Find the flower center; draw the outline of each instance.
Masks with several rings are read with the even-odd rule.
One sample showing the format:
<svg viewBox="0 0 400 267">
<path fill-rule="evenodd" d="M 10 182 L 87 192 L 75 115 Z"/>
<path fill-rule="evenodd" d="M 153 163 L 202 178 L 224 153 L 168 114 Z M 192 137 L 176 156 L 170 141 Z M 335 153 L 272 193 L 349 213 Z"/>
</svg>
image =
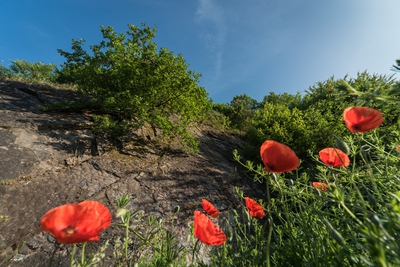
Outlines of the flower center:
<svg viewBox="0 0 400 267">
<path fill-rule="evenodd" d="M 69 226 L 64 229 L 62 230 L 69 236 L 77 232 L 73 226 Z"/>
<path fill-rule="evenodd" d="M 268 172 L 273 171 L 274 170 L 274 166 L 270 165 L 266 166 L 267 173 Z"/>
</svg>

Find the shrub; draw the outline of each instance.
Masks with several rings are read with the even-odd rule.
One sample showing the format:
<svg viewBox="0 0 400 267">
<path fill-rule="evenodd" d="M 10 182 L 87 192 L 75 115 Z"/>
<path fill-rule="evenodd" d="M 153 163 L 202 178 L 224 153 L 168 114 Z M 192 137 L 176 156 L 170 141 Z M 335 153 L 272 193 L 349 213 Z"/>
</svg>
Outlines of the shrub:
<svg viewBox="0 0 400 267">
<path fill-rule="evenodd" d="M 195 149 L 197 144 L 188 128 L 192 121 L 201 121 L 211 108 L 211 102 L 204 88 L 198 86 L 200 74 L 188 69 L 188 65 L 181 54 L 177 55 L 165 48 L 157 49 L 157 45 L 152 41 L 155 36 L 156 28 L 151 29 L 142 23 L 142 27 L 128 25 L 129 30 L 126 34 L 114 32 L 112 27 L 100 27 L 104 40 L 98 45 L 91 45 L 92 56 L 86 52 L 83 47 L 85 42 L 83 39 L 72 41 L 72 53 L 59 49 L 58 52 L 67 59 L 58 73 L 58 81 L 64 83 L 73 83 L 78 85 L 78 90 L 83 93 L 92 96 L 102 113 L 107 114 L 106 120 L 108 125 L 123 126 L 125 135 L 130 129 L 140 127 L 146 122 L 152 125 L 153 129 L 161 128 L 165 136 L 179 135 L 190 148 Z"/>
<path fill-rule="evenodd" d="M 25 60 L 19 59 L 12 61 L 10 66 L 8 69 L 4 66 L 0 66 L 0 78 L 7 79 L 23 80 L 30 82 L 53 82 L 55 79 L 56 64 L 45 64 L 42 62 L 29 62 Z"/>
<path fill-rule="evenodd" d="M 389 139 L 392 132 L 396 130 L 396 123 L 399 118 L 400 108 L 398 104 L 400 92 L 398 83 L 391 77 L 379 75 L 370 75 L 366 72 L 358 74 L 357 78 L 353 79 L 348 78 L 336 80 L 332 77 L 325 81 L 310 87 L 305 96 L 286 94 L 276 94 L 272 93 L 264 98 L 255 114 L 247 131 L 250 146 L 246 150 L 248 158 L 259 160 L 258 147 L 266 139 L 272 139 L 283 143 L 291 147 L 303 160 L 303 168 L 312 165 L 312 158 L 308 151 L 314 151 L 334 145 L 336 141 L 332 134 L 344 138 L 351 135 L 344 125 L 342 118 L 344 109 L 350 106 L 367 106 L 375 108 L 381 111 L 384 117 L 384 123 L 377 131 L 383 140 Z"/>
<path fill-rule="evenodd" d="M 234 97 L 230 103 L 228 104 L 217 103 L 213 105 L 213 110 L 214 110 L 222 114 L 229 120 L 231 129 L 236 130 L 240 132 L 244 132 L 248 129 L 251 124 L 251 120 L 254 116 L 254 112 L 258 107 L 259 103 L 254 99 L 245 94 L 242 95 L 239 95 Z"/>
</svg>

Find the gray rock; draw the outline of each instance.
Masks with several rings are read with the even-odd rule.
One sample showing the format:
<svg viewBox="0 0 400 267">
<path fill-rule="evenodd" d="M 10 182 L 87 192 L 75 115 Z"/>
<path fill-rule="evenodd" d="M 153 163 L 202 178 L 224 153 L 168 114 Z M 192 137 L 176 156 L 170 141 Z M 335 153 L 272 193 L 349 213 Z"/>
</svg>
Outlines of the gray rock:
<svg viewBox="0 0 400 267">
<path fill-rule="evenodd" d="M 117 212 L 116 199 L 126 194 L 132 199 L 128 206 L 132 211 L 143 210 L 145 216 L 153 215 L 167 221 L 171 220 L 174 208 L 179 205 L 181 210 L 176 219 L 176 231 L 178 238 L 185 245 L 194 210 L 201 208 L 201 199 L 206 198 L 215 204 L 222 212 L 230 207 L 240 207 L 241 202 L 234 192 L 234 186 L 238 186 L 246 190 L 254 190 L 252 181 L 236 171 L 237 164 L 232 160 L 232 151 L 239 146 L 240 140 L 232 136 L 197 128 L 195 133 L 200 142 L 200 154 L 188 154 L 181 151 L 179 146 L 167 146 L 159 137 L 142 129 L 124 141 L 122 149 L 117 150 L 105 140 L 94 135 L 91 130 L 90 114 L 66 113 L 44 113 L 41 109 L 43 104 L 65 99 L 70 100 L 80 98 L 74 91 L 42 85 L 0 81 L 0 259 L 0 265 L 5 266 L 69 266 L 69 259 L 72 246 L 58 244 L 52 236 L 40 230 L 40 219 L 49 210 L 60 205 L 79 202 L 88 199 L 99 201 L 108 207 L 113 214 Z M 96 251 L 107 239 L 112 246 L 107 251 L 108 266 L 112 266 L 112 248 L 116 236 L 122 236 L 123 230 L 111 226 L 101 234 L 101 241 L 88 244 L 88 251 Z"/>
</svg>

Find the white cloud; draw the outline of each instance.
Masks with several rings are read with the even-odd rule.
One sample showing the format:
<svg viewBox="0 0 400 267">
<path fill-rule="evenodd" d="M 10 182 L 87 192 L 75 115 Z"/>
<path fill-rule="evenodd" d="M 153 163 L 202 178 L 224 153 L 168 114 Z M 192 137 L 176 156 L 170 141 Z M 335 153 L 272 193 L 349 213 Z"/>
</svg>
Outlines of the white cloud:
<svg viewBox="0 0 400 267">
<path fill-rule="evenodd" d="M 41 30 L 35 25 L 30 25 L 28 28 L 34 31 L 35 33 L 40 35 L 44 37 L 48 37 L 50 36 Z"/>
<path fill-rule="evenodd" d="M 206 47 L 212 55 L 212 59 L 214 66 L 215 75 L 214 79 L 216 80 L 220 77 L 223 61 L 223 52 L 227 34 L 228 29 L 226 21 L 225 13 L 223 9 L 216 1 L 206 0 L 199 0 L 199 4 L 196 11 L 195 18 L 195 22 L 202 27 L 201 33 L 201 37 Z"/>
<path fill-rule="evenodd" d="M 221 33 L 223 37 L 224 42 L 219 42 L 214 39 L 213 45 L 207 44 L 210 50 L 216 50 L 217 44 L 223 45 L 220 49 L 221 55 L 215 51 L 215 67 L 219 63 L 222 69 L 215 78 L 214 84 L 208 84 L 208 89 L 210 89 L 215 93 L 228 90 L 240 84 L 243 86 L 243 81 L 265 70 L 267 62 L 281 53 L 290 46 L 293 35 L 290 30 L 281 27 L 284 22 L 283 13 L 295 9 L 295 7 L 282 5 L 279 1 L 271 1 L 267 2 L 256 0 L 252 0 L 245 2 L 238 0 L 230 0 L 229 3 L 220 1 L 221 5 L 216 5 L 215 1 L 211 2 L 205 0 L 200 2 L 196 15 L 196 21 L 204 23 L 213 21 L 215 25 L 223 25 Z M 209 36 L 207 40 L 212 40 Z"/>
</svg>

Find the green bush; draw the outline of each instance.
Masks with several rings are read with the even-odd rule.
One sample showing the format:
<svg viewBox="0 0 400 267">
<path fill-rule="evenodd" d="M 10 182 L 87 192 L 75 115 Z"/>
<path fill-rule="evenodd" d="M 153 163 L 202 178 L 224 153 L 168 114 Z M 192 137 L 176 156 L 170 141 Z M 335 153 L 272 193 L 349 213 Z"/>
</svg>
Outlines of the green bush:
<svg viewBox="0 0 400 267">
<path fill-rule="evenodd" d="M 198 86 L 200 74 L 188 69 L 188 65 L 181 54 L 177 55 L 165 48 L 157 49 L 157 45 L 152 41 L 155 36 L 156 30 L 142 24 L 142 28 L 128 24 L 129 30 L 126 34 L 114 32 L 112 27 L 100 27 L 104 40 L 98 45 L 90 45 L 91 55 L 84 50 L 84 39 L 72 41 L 72 53 L 58 49 L 59 53 L 67 59 L 57 74 L 57 82 L 77 84 L 79 92 L 91 96 L 103 113 L 108 115 L 105 118 L 107 126 L 113 125 L 124 128 L 126 134 L 130 129 L 140 127 L 146 122 L 152 125 L 153 129 L 160 128 L 165 136 L 171 136 L 179 135 L 183 141 L 192 149 L 196 149 L 197 143 L 188 129 L 191 122 L 203 120 L 211 108 L 211 102 L 204 88 Z"/>
<path fill-rule="evenodd" d="M 224 115 L 229 121 L 230 127 L 232 130 L 236 130 L 240 132 L 244 132 L 248 129 L 251 124 L 251 120 L 254 116 L 254 112 L 258 107 L 259 103 L 254 99 L 245 94 L 239 95 L 234 97 L 230 103 L 228 104 L 217 103 L 213 105 L 213 110 L 214 110 Z"/>
<path fill-rule="evenodd" d="M 252 123 L 252 127 L 247 131 L 249 143 L 255 147 L 252 153 L 254 158 L 259 158 L 259 147 L 265 140 L 269 139 L 284 143 L 291 147 L 299 157 L 306 161 L 311 161 L 308 150 L 314 151 L 334 144 L 334 140 L 331 134 L 337 132 L 334 128 L 339 128 L 341 133 L 344 129 L 340 123 L 330 123 L 323 114 L 318 109 L 312 108 L 303 111 L 296 108 L 290 108 L 284 104 L 273 104 L 265 102 L 261 108 L 256 111 Z"/>
<path fill-rule="evenodd" d="M 376 130 L 383 139 L 389 139 L 392 132 L 397 130 L 396 122 L 399 118 L 400 108 L 396 101 L 400 99 L 400 92 L 398 83 L 392 77 L 373 75 L 364 72 L 358 74 L 357 78 L 336 80 L 332 78 L 310 87 L 305 95 L 276 94 L 272 93 L 265 97 L 256 111 L 247 132 L 249 143 L 246 154 L 250 159 L 259 161 L 259 146 L 267 139 L 272 139 L 290 146 L 303 161 L 302 166 L 306 168 L 313 165 L 312 158 L 308 151 L 318 151 L 326 147 L 334 146 L 336 142 L 333 134 L 342 138 L 352 135 L 345 126 L 342 117 L 344 109 L 350 106 L 367 106 L 375 108 L 381 111 L 384 117 L 384 122 L 380 128 Z M 349 90 L 354 90 L 353 94 L 348 94 Z"/>
<path fill-rule="evenodd" d="M 8 69 L 4 66 L 0 66 L 0 78 L 7 79 L 17 80 L 21 80 L 29 82 L 54 82 L 55 78 L 56 64 L 45 64 L 42 62 L 37 62 L 35 63 L 26 61 L 26 60 L 19 59 L 12 61 L 10 66 Z"/>
</svg>

